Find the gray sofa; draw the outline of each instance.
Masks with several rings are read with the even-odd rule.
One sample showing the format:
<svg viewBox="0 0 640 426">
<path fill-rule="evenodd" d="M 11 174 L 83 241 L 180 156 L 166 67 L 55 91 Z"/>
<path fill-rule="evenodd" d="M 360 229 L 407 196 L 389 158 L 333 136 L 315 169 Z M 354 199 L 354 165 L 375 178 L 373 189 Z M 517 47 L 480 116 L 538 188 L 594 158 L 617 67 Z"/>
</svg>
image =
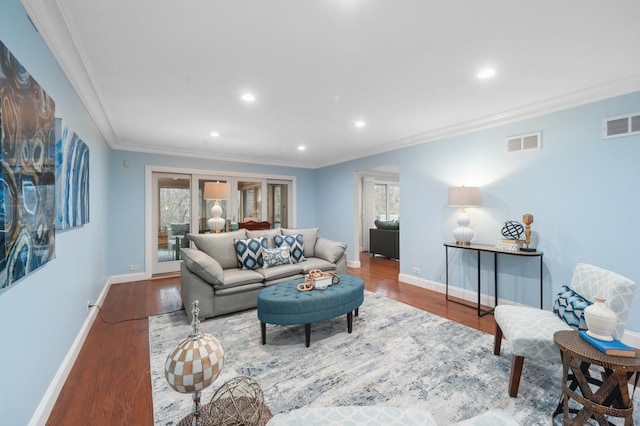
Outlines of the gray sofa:
<svg viewBox="0 0 640 426">
<path fill-rule="evenodd" d="M 183 305 L 190 306 L 193 300 L 199 300 L 199 317 L 202 321 L 207 318 L 257 307 L 257 293 L 266 286 L 293 279 L 301 278 L 311 270 L 316 269 L 344 274 L 347 269 L 346 244 L 317 236 L 318 228 L 300 229 L 279 229 L 253 231 L 242 229 L 237 231 L 215 234 L 187 235 L 196 248 L 182 248 L 181 283 L 181 293 Z M 268 249 L 276 248 L 276 235 L 302 236 L 304 259 L 295 263 L 250 269 L 240 268 L 235 240 L 246 240 L 266 236 Z M 190 322 L 191 318 L 190 309 L 185 309 Z"/>
</svg>

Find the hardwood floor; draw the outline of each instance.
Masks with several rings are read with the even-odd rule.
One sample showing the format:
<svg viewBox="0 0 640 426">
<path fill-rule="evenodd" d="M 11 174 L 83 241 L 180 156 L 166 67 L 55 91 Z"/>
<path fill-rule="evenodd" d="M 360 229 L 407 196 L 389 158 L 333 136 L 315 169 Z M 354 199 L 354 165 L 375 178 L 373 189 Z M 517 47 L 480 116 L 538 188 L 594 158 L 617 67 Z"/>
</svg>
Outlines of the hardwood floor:
<svg viewBox="0 0 640 426">
<path fill-rule="evenodd" d="M 182 305 L 179 290 L 179 277 L 165 278 L 114 285 L 110 288 L 100 315 L 94 323 L 48 420 L 47 425 L 154 425 L 153 416 L 149 360 L 147 317 L 180 309 Z M 397 261 L 378 257 L 372 258 L 367 252 L 360 255 L 362 267 L 358 269 L 349 268 L 349 273 L 363 278 L 367 290 L 386 296 L 489 333 L 494 333 L 495 323 L 492 315 L 477 317 L 475 309 L 446 301 L 443 294 L 398 282 L 399 265 Z M 176 392 L 176 398 L 182 397 Z"/>
</svg>

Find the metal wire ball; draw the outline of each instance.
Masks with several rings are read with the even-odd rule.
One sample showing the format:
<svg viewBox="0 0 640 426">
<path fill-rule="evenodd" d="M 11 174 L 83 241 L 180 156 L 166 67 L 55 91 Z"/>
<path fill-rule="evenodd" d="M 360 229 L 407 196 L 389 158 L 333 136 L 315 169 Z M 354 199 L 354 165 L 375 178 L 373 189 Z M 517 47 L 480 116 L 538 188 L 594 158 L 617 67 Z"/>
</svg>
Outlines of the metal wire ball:
<svg viewBox="0 0 640 426">
<path fill-rule="evenodd" d="M 252 378 L 245 376 L 238 376 L 228 380 L 216 390 L 211 400 L 209 415 L 214 425 L 237 425 L 254 426 L 259 423 L 262 413 L 262 409 L 264 402 L 264 397 L 260 385 Z"/>
</svg>

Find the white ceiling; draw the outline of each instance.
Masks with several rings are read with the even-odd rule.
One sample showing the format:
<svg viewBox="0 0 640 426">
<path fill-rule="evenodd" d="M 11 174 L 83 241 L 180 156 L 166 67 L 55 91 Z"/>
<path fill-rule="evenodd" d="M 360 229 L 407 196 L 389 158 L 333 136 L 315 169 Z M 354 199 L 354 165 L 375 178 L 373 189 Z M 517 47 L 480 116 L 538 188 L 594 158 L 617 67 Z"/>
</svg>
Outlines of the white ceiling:
<svg viewBox="0 0 640 426">
<path fill-rule="evenodd" d="M 530 1 L 494 0 L 20 0 L 112 148 L 124 150 L 314 168 L 622 94 L 640 90 L 640 0 L 552 0 Z M 487 80 L 476 79 L 476 73 L 486 65 L 496 68 L 496 76 Z M 258 97 L 250 106 L 238 99 L 248 89 Z M 364 129 L 353 126 L 355 120 L 367 121 Z M 219 138 L 209 136 L 213 129 L 221 133 Z M 298 152 L 299 144 L 308 148 Z"/>
</svg>

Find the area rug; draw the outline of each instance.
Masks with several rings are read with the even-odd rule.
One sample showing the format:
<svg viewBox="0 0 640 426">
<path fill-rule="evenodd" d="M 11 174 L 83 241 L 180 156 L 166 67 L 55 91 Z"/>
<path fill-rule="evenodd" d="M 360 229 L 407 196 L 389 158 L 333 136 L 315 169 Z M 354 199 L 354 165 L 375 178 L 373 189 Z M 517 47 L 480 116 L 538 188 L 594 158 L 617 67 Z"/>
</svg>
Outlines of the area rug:
<svg viewBox="0 0 640 426">
<path fill-rule="evenodd" d="M 266 404 L 274 415 L 304 406 L 373 405 L 428 409 L 440 424 L 444 425 L 474 416 L 491 408 L 504 410 L 522 425 L 549 425 L 561 392 L 561 364 L 525 361 L 518 398 L 510 398 L 507 393 L 511 360 L 508 345 L 504 344 L 502 356 L 493 355 L 493 336 L 373 293 L 365 292 L 365 300 L 353 322 L 353 333 L 347 334 L 346 316 L 311 325 L 311 346 L 306 348 L 304 342 L 304 326 L 283 326 L 267 325 L 267 345 L 261 345 L 259 321 L 254 310 L 207 320 L 201 323 L 200 329 L 218 338 L 225 350 L 224 368 L 216 382 L 202 393 L 202 403 L 208 403 L 216 390 L 225 380 L 239 375 L 249 376 L 260 382 Z M 182 311 L 149 318 L 154 417 L 156 425 L 173 425 L 190 412 L 192 405 L 191 396 L 179 394 L 171 389 L 165 381 L 163 368 L 166 357 L 175 344 L 188 335 L 191 329 Z M 636 394 L 634 412 L 640 412 L 639 398 Z"/>
</svg>

